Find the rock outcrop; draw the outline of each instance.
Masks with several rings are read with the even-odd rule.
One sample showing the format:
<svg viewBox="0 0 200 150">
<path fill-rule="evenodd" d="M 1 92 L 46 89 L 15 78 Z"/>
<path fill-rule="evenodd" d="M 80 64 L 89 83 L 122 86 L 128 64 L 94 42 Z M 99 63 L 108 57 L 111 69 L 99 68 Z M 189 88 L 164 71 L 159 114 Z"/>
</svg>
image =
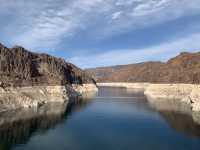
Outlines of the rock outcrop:
<svg viewBox="0 0 200 150">
<path fill-rule="evenodd" d="M 149 101 L 157 101 L 174 100 L 178 100 L 189 105 L 193 112 L 194 111 L 200 111 L 200 85 L 186 84 L 150 84 L 145 90 L 145 95 L 147 95 Z"/>
<path fill-rule="evenodd" d="M 134 82 L 132 83 L 138 82 L 159 83 L 175 83 L 200 84 L 200 52 L 196 53 L 187 53 L 185 52 L 180 54 L 180 55 L 176 57 L 171 59 L 165 63 L 161 62 L 148 62 L 136 64 L 125 65 L 99 68 L 85 70 L 89 73 L 95 78 L 96 78 L 97 82 Z"/>
<path fill-rule="evenodd" d="M 32 53 L 28 51 L 21 47 L 15 47 L 10 49 L 6 47 L 1 44 L 0 47 L 0 85 L 3 86 L 28 86 L 33 85 L 31 86 L 40 85 L 56 85 L 77 84 L 90 83 L 94 83 L 94 80 L 90 77 L 83 71 L 72 64 L 70 63 L 65 62 L 65 60 L 60 58 L 53 57 L 49 55 L 45 54 L 42 54 Z"/>
<path fill-rule="evenodd" d="M 46 54 L 42 54 L 34 53 L 28 51 L 22 47 L 17 46 L 13 48 L 8 48 L 1 44 L 0 45 L 0 111 L 7 110 L 8 108 L 13 109 L 24 107 L 37 107 L 45 103 L 54 101 L 58 102 L 62 102 L 67 101 L 69 97 L 80 96 L 83 92 L 83 91 L 87 92 L 87 84 L 92 88 L 89 90 L 97 91 L 96 85 L 94 80 L 84 71 L 70 63 L 67 62 L 63 59 L 54 57 Z M 79 88 L 74 89 L 74 85 Z"/>
</svg>

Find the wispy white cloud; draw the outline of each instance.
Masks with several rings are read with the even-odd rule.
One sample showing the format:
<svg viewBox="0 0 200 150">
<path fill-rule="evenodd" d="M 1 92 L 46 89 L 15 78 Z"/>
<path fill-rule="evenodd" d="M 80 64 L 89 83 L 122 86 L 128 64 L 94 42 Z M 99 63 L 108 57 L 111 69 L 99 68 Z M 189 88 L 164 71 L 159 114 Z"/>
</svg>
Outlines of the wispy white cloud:
<svg viewBox="0 0 200 150">
<path fill-rule="evenodd" d="M 114 20 L 119 18 L 123 12 L 121 11 L 119 11 L 112 14 L 112 19 Z"/>
<path fill-rule="evenodd" d="M 71 1 L 59 0 L 36 0 L 32 1 L 20 0 L 0 0 L 1 3 L 0 8 L 0 18 L 3 16 L 12 16 L 12 19 L 7 18 L 6 26 L 2 26 L 4 35 L 7 36 L 12 43 L 20 44 L 28 48 L 35 49 L 39 48 L 54 49 L 63 39 L 63 38 L 75 36 L 81 30 L 85 30 L 93 35 L 94 37 L 106 38 L 118 34 L 139 28 L 143 28 L 178 18 L 179 17 L 192 15 L 200 13 L 200 0 L 134 0 L 75 0 Z"/>
<path fill-rule="evenodd" d="M 143 16 L 151 14 L 155 12 L 157 12 L 164 8 L 169 6 L 171 4 L 172 0 L 161 0 L 159 1 L 148 1 L 140 4 L 136 6 L 133 10 L 132 15 L 135 16 Z"/>
<path fill-rule="evenodd" d="M 104 26 L 100 31 L 103 35 L 102 36 L 103 38 L 108 37 L 125 32 L 127 32 L 148 27 L 163 23 L 177 19 L 181 17 L 191 16 L 196 14 L 200 14 L 200 1 L 198 0 L 190 0 L 192 1 L 184 0 L 135 0 L 131 0 L 123 1 L 119 0 L 115 3 L 116 5 L 121 7 L 119 8 L 123 10 L 123 17 L 121 17 L 114 22 L 114 24 L 108 26 Z"/>
<path fill-rule="evenodd" d="M 137 63 L 145 61 L 149 61 L 153 60 L 160 61 L 165 61 L 170 58 L 179 54 L 179 53 L 184 51 L 191 52 L 199 51 L 200 45 L 199 40 L 200 42 L 200 33 L 196 33 L 198 34 L 193 34 L 188 37 L 183 38 L 179 39 L 172 39 L 171 42 L 164 43 L 160 45 L 150 47 L 142 49 L 125 49 L 115 50 L 99 54 L 96 54 L 88 56 L 79 56 L 70 58 L 69 60 L 79 66 L 85 68 L 89 68 L 99 66 L 103 66 L 125 64 Z"/>
<path fill-rule="evenodd" d="M 45 47 L 52 48 L 61 41 L 63 37 L 71 36 L 74 33 L 81 28 L 82 28 L 88 24 L 84 24 L 84 20 L 90 19 L 89 13 L 91 13 L 91 10 L 99 8 L 104 2 L 101 0 L 76 0 L 72 2 L 60 0 L 44 0 L 44 2 L 38 1 L 27 2 L 23 0 L 19 1 L 8 0 L 8 2 L 3 0 L 2 4 L 0 8 L 9 9 L 9 14 L 12 10 L 16 11 L 11 15 L 15 16 L 16 20 L 12 21 L 7 27 L 7 31 L 9 32 L 13 30 L 18 30 L 18 32 L 12 32 L 12 39 L 13 43 L 20 44 L 26 47 L 33 49 L 39 47 Z M 105 5 L 101 10 L 102 12 L 107 6 Z M 21 21 L 21 26 L 14 26 L 20 24 Z M 87 14 L 89 16 L 86 18 Z"/>
</svg>

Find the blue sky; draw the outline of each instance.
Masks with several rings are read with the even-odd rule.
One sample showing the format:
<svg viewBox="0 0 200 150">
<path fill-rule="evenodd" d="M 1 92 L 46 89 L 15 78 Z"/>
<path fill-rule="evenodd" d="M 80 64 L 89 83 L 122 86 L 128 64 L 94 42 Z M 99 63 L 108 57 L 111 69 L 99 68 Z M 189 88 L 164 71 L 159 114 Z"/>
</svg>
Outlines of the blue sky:
<svg viewBox="0 0 200 150">
<path fill-rule="evenodd" d="M 0 41 L 4 44 L 9 47 L 16 45 L 20 45 L 32 51 L 48 53 L 58 57 L 62 57 L 80 67 L 85 68 L 123 64 L 137 63 L 139 62 L 153 60 L 165 61 L 183 51 L 194 52 L 200 50 L 200 0 L 33 0 L 0 0 Z"/>
</svg>

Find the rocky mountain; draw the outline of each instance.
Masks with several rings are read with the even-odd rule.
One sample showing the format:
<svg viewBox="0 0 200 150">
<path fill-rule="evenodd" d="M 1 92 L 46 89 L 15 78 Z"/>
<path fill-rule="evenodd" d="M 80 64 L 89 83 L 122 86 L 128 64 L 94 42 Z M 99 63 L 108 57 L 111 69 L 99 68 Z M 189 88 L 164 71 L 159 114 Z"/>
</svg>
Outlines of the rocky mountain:
<svg viewBox="0 0 200 150">
<path fill-rule="evenodd" d="M 34 53 L 28 51 L 22 47 L 17 46 L 12 48 L 8 48 L 1 44 L 0 45 L 0 86 L 23 86 L 46 85 L 62 85 L 75 83 L 77 84 L 90 83 L 94 83 L 94 81 L 91 77 L 87 75 L 87 73 L 70 63 L 66 63 L 64 59 L 54 57 L 46 54 L 42 54 Z"/>
<path fill-rule="evenodd" d="M 94 77 L 97 81 L 98 82 L 140 82 L 161 83 L 200 83 L 200 52 L 194 53 L 190 53 L 184 52 L 182 53 L 176 57 L 171 59 L 165 63 L 163 62 L 147 62 L 135 64 L 116 66 L 98 68 L 90 69 L 85 70 Z"/>
</svg>

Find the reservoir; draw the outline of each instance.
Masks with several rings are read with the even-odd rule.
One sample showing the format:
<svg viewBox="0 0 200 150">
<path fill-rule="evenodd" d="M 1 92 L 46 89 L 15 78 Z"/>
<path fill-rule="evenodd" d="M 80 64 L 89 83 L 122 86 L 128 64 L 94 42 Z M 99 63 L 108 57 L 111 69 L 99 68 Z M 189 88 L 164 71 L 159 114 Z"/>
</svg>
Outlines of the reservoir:
<svg viewBox="0 0 200 150">
<path fill-rule="evenodd" d="M 58 104 L 52 104 L 36 110 L 20 110 L 11 112 L 7 112 L 0 114 L 0 150 L 135 150 L 196 150 L 200 150 L 200 115 L 188 112 L 187 107 L 177 105 L 173 103 L 169 110 L 168 104 L 159 104 L 153 105 L 148 102 L 147 99 L 142 92 L 137 92 L 123 88 L 116 88 L 100 87 L 96 97 L 89 100 L 87 98 L 80 101 L 74 101 L 64 105 Z"/>
</svg>

